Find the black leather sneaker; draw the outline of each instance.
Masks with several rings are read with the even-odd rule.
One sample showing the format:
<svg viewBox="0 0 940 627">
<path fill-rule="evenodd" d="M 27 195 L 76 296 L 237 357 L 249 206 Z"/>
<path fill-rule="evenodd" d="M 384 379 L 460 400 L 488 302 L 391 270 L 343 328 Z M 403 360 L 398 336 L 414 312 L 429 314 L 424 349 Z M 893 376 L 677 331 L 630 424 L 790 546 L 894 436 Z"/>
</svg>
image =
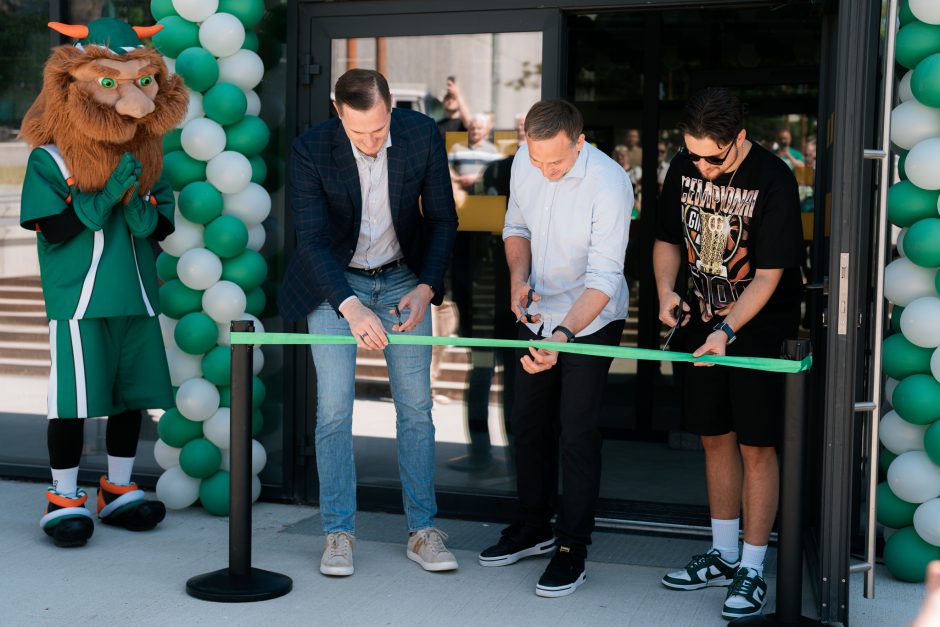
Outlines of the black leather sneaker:
<svg viewBox="0 0 940 627">
<path fill-rule="evenodd" d="M 586 552 L 585 547 L 578 547 L 559 545 L 555 554 L 540 579 L 536 587 L 536 595 L 543 597 L 559 597 L 571 594 L 586 580 L 585 566 Z"/>
<path fill-rule="evenodd" d="M 479 556 L 479 563 L 483 566 L 501 566 L 513 564 L 523 558 L 544 555 L 552 551 L 555 545 L 554 534 L 550 526 L 539 528 L 526 525 L 516 522 L 504 529 L 498 543 L 482 551 Z"/>
</svg>

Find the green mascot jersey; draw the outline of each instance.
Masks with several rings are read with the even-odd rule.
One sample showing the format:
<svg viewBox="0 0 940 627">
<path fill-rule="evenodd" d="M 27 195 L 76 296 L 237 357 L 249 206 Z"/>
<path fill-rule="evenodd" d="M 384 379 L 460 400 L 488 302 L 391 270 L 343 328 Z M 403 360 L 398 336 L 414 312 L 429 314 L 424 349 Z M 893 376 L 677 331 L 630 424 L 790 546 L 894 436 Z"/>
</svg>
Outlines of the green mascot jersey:
<svg viewBox="0 0 940 627">
<path fill-rule="evenodd" d="M 51 320 L 71 320 L 120 316 L 158 315 L 158 287 L 153 252 L 148 239 L 133 236 L 125 220 L 123 207 L 117 205 L 100 230 L 86 229 L 65 242 L 51 243 L 38 231 L 37 242 L 42 284 L 47 316 Z M 35 148 L 29 158 L 22 193 L 20 225 L 35 232 L 38 220 L 60 214 L 68 207 L 73 189 L 67 181 L 71 175 L 54 145 Z M 158 213 L 173 223 L 175 200 L 172 188 L 162 174 L 152 191 Z"/>
</svg>

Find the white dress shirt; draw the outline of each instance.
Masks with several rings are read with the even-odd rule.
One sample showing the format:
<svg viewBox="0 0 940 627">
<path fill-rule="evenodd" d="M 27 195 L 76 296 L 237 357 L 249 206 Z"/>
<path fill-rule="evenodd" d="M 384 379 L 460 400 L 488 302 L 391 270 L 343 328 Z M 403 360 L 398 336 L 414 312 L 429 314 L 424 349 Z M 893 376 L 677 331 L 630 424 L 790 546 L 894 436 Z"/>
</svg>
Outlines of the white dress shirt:
<svg viewBox="0 0 940 627">
<path fill-rule="evenodd" d="M 527 146 L 519 148 L 512 164 L 509 199 L 502 239 L 515 236 L 529 239 L 531 246 L 531 267 L 529 284 L 542 298 L 528 309 L 531 314 L 541 313 L 542 323 L 527 325 L 535 334 L 544 323 L 543 336 L 549 336 L 553 328 L 560 324 L 575 302 L 587 288 L 597 289 L 610 297 L 609 302 L 592 322 L 576 335 L 583 336 L 593 334 L 614 320 L 626 319 L 628 308 L 628 289 L 623 270 L 633 198 L 632 184 L 621 166 L 590 144 L 585 143 L 574 165 L 568 173 L 558 181 L 549 181 L 530 161 Z"/>
<path fill-rule="evenodd" d="M 390 132 L 385 143 L 375 157 L 367 156 L 351 144 L 358 170 L 362 199 L 362 209 L 360 231 L 355 252 L 350 263 L 351 267 L 363 269 L 377 268 L 403 257 L 392 222 L 389 193 L 387 150 L 392 144 Z"/>
</svg>

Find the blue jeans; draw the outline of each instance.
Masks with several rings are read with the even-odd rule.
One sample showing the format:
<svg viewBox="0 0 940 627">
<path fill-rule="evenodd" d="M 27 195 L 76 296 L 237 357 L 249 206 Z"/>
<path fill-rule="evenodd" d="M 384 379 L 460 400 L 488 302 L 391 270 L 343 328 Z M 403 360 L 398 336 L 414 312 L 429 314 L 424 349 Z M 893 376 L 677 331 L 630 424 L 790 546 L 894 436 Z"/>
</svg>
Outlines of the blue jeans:
<svg viewBox="0 0 940 627">
<path fill-rule="evenodd" d="M 355 389 L 356 345 L 311 345 L 317 377 L 317 399 L 316 450 L 320 487 L 320 505 L 324 531 L 355 533 L 356 481 L 352 434 L 352 418 Z M 388 345 L 385 350 L 392 395 L 396 410 L 397 450 L 405 515 L 410 532 L 435 526 L 436 502 L 434 488 L 434 427 L 431 414 L 430 372 L 431 346 Z M 417 286 L 417 278 L 407 267 L 401 266 L 374 276 L 356 272 L 346 272 L 345 277 L 358 299 L 381 319 L 387 333 L 392 334 L 391 328 L 399 319 L 390 310 L 395 308 L 402 297 Z M 350 335 L 349 324 L 325 301 L 307 317 L 309 332 L 319 334 Z M 407 334 L 431 336 L 430 306 L 422 322 Z M 406 309 L 402 314 L 402 321 L 408 318 Z"/>
</svg>

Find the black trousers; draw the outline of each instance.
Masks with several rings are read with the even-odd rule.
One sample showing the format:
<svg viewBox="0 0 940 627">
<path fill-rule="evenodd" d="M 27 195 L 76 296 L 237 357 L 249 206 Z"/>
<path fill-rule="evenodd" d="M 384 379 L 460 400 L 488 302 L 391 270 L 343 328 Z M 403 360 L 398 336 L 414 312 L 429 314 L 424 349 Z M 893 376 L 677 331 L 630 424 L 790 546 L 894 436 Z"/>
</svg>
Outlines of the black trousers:
<svg viewBox="0 0 940 627">
<path fill-rule="evenodd" d="M 612 359 L 561 353 L 557 364 L 551 370 L 533 375 L 526 373 L 517 359 L 528 351 L 517 350 L 516 387 L 511 421 L 514 436 L 517 468 L 517 487 L 521 521 L 532 526 L 547 526 L 557 506 L 556 536 L 562 544 L 584 546 L 590 544 L 599 489 L 601 461 L 600 408 Z M 625 321 L 619 319 L 592 334 L 577 338 L 577 342 L 615 346 L 619 344 Z M 530 340 L 536 337 L 524 324 L 520 326 L 519 339 Z M 561 495 L 558 499 L 559 451 L 561 459 Z"/>
</svg>

